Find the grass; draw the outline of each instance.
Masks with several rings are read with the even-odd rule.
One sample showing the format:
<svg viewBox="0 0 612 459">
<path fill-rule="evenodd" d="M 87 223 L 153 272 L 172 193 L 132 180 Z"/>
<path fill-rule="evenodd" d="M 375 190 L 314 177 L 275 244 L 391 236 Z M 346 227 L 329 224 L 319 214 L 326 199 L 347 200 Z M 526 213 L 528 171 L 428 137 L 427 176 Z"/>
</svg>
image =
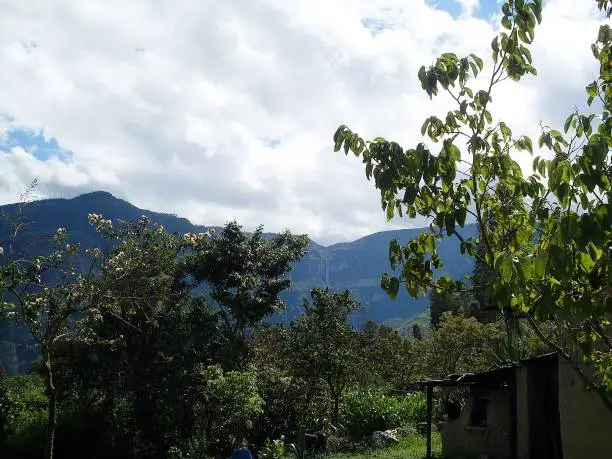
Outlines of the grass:
<svg viewBox="0 0 612 459">
<path fill-rule="evenodd" d="M 424 459 L 426 452 L 426 439 L 422 436 L 409 436 L 401 439 L 399 443 L 391 447 L 358 453 L 344 453 L 327 456 L 328 459 Z M 432 453 L 434 457 L 440 457 L 441 445 L 440 436 L 435 433 L 432 437 Z"/>
</svg>

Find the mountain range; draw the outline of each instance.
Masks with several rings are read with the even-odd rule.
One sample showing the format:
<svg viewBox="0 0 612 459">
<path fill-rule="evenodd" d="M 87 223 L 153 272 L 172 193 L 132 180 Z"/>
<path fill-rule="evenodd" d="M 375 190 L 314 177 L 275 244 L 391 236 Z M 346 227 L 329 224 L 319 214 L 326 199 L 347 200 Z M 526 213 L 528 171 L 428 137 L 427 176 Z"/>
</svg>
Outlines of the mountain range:
<svg viewBox="0 0 612 459">
<path fill-rule="evenodd" d="M 394 239 L 403 244 L 417 236 L 424 229 L 418 228 L 373 233 L 354 241 L 324 246 L 312 241 L 305 256 L 294 265 L 294 270 L 291 274 L 292 287 L 281 295 L 288 307 L 270 320 L 288 322 L 302 312 L 302 299 L 314 287 L 329 287 L 334 290 L 349 289 L 361 303 L 362 308 L 352 319 L 357 326 L 367 320 L 398 325 L 418 316 L 422 317 L 428 306 L 427 298 L 412 299 L 403 289 L 392 301 L 380 287 L 380 277 L 383 272 L 390 270 L 388 255 L 389 242 Z M 145 214 L 152 222 L 161 223 L 168 232 L 201 232 L 211 228 L 192 224 L 189 220 L 172 215 L 141 209 L 106 192 L 98 191 L 81 195 L 71 199 L 50 199 L 35 201 L 23 206 L 16 204 L 0 206 L 0 213 L 5 217 L 0 225 L 0 244 L 5 245 L 12 228 L 5 223 L 20 212 L 28 223 L 21 232 L 19 245 L 26 248 L 21 250 L 30 254 L 43 253 L 50 238 L 59 227 L 66 227 L 71 235 L 71 239 L 87 247 L 100 245 L 99 234 L 88 224 L 88 213 L 102 213 L 106 219 L 135 221 Z M 472 272 L 473 266 L 470 257 L 461 254 L 455 241 L 443 239 L 439 244 L 438 249 L 447 275 L 456 280 Z M 466 237 L 475 236 L 477 231 L 475 225 L 466 225 L 464 232 Z M 0 336 L 0 344 L 8 338 Z"/>
</svg>

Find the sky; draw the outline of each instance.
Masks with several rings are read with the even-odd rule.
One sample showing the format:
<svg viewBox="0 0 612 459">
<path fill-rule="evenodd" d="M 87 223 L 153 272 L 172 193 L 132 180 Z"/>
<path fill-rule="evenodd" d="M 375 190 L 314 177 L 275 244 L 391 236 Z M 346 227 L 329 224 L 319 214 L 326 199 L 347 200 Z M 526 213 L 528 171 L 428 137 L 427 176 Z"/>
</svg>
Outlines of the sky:
<svg viewBox="0 0 612 459">
<path fill-rule="evenodd" d="M 396 219 L 387 224 L 377 189 L 366 179 L 360 160 L 333 152 L 333 133 L 343 123 L 366 138 L 381 136 L 411 148 L 421 141 L 420 127 L 426 116 L 446 113 L 452 104 L 443 96 L 430 101 L 417 80 L 418 67 L 431 64 L 442 52 L 476 53 L 485 59 L 485 76 L 489 70 L 490 43 L 498 29 L 498 2 L 494 0 L 58 0 L 0 0 L 0 203 L 14 203 L 33 179 L 38 179 L 37 197 L 72 197 L 88 191 L 105 190 L 142 208 L 181 215 L 198 224 L 219 225 L 236 218 L 248 230 L 262 223 L 267 231 L 293 230 L 324 244 L 352 240 L 379 230 L 425 226 L 423 220 Z M 593 0 L 547 0 L 532 52 L 539 77 L 525 79 L 520 83 L 504 82 L 493 95 L 492 115 L 507 122 L 516 133 L 538 136 L 540 123 L 558 127 L 573 108 L 584 106 L 584 86 L 596 76 L 597 65 L 589 50 L 602 19 Z M 531 158 L 526 154 L 515 159 L 529 172 Z"/>
</svg>

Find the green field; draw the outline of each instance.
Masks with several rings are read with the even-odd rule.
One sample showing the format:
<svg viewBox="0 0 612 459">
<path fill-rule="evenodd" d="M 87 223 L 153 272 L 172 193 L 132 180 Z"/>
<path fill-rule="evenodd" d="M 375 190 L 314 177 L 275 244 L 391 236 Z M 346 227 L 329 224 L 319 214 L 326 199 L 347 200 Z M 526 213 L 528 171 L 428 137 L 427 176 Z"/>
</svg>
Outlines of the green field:
<svg viewBox="0 0 612 459">
<path fill-rule="evenodd" d="M 426 450 L 426 439 L 422 436 L 412 436 L 402 438 L 398 444 L 391 447 L 382 449 L 367 451 L 359 453 L 345 453 L 328 456 L 327 457 L 331 459 L 369 459 L 373 458 L 380 459 L 421 459 L 425 458 Z M 439 435 L 434 434 L 432 440 L 432 453 L 435 458 L 440 457 L 441 447 L 441 443 Z"/>
</svg>

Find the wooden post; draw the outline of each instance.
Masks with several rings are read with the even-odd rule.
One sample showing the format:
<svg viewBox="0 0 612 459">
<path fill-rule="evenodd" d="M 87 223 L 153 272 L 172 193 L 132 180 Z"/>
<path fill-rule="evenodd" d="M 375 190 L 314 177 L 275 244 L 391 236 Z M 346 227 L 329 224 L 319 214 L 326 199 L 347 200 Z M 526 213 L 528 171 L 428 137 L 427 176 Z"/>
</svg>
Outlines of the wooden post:
<svg viewBox="0 0 612 459">
<path fill-rule="evenodd" d="M 300 425 L 298 429 L 298 439 L 297 444 L 298 456 L 300 459 L 304 459 L 306 454 L 305 447 L 305 431 L 306 433 L 305 427 Z"/>
<path fill-rule="evenodd" d="M 512 459 L 516 459 L 518 456 L 518 405 L 517 401 L 518 395 L 518 368 L 512 368 L 508 383 L 510 390 L 510 454 Z"/>
<path fill-rule="evenodd" d="M 427 442 L 427 449 L 426 458 L 431 459 L 432 455 L 432 422 L 433 400 L 433 387 L 430 383 L 427 386 L 427 397 L 426 401 L 427 405 L 427 424 L 426 428 Z"/>
</svg>

